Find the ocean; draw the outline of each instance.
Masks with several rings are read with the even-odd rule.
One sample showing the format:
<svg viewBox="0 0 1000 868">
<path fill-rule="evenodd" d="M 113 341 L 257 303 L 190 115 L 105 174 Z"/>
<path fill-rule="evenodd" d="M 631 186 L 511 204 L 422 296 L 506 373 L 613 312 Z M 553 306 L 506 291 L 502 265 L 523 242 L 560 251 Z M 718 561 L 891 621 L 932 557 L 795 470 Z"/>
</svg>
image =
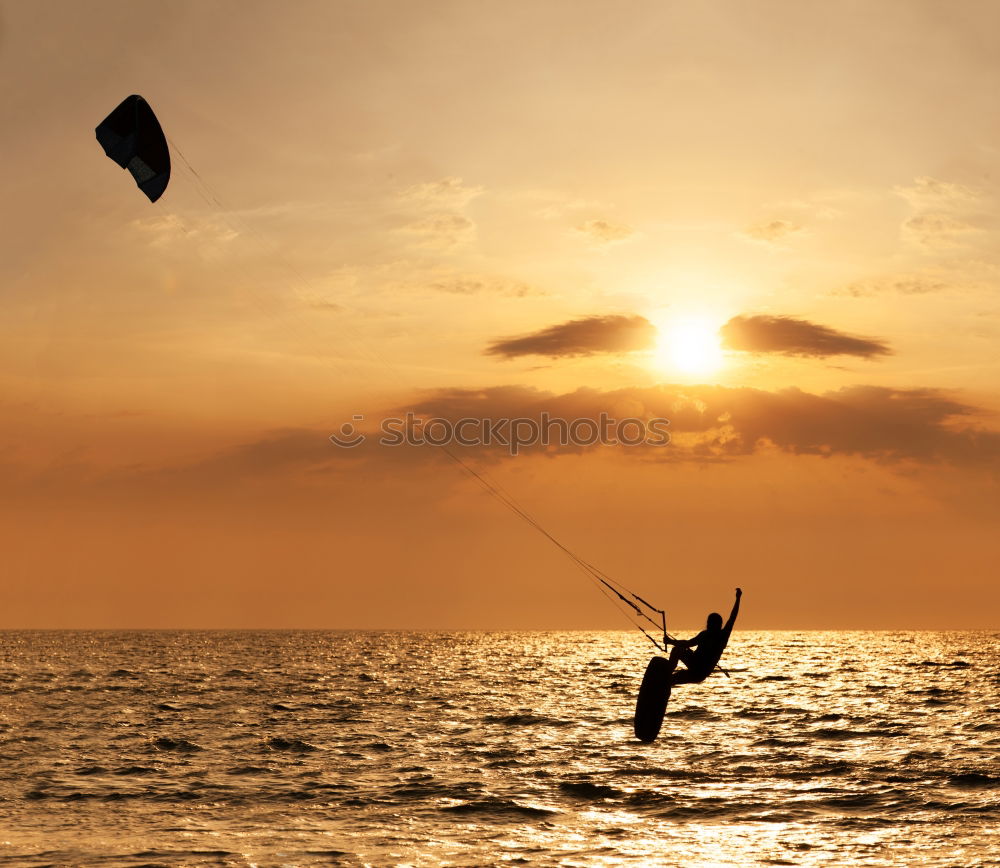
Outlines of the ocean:
<svg viewBox="0 0 1000 868">
<path fill-rule="evenodd" d="M 429 632 L 156 632 L 6 631 L 0 637 L 0 864 L 31 866 L 494 866 L 508 864 L 578 866 L 1000 866 L 1000 634 L 985 632 L 736 632 L 722 661 L 730 672 L 674 691 L 659 739 L 648 746 L 635 741 L 631 728 L 635 696 L 652 648 L 638 632 L 433 633 Z"/>
</svg>

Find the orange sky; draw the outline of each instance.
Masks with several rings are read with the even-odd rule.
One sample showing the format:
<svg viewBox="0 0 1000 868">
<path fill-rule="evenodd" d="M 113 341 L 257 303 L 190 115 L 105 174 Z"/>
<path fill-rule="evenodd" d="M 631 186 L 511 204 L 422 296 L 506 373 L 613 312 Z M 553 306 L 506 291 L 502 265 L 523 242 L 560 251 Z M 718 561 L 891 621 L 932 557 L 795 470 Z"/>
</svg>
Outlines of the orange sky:
<svg viewBox="0 0 1000 868">
<path fill-rule="evenodd" d="M 335 448 L 326 438 L 357 414 L 367 430 L 406 408 L 442 418 L 609 414 L 671 419 L 670 446 L 462 452 L 583 557 L 667 609 L 676 629 L 690 628 L 744 587 L 743 628 L 996 628 L 1000 452 L 998 178 L 999 9 L 992 3 L 575 3 L 494 3 L 0 3 L 0 546 L 0 627 L 181 627 L 620 628 L 628 625 L 558 550 L 492 499 L 441 454 L 426 448 Z M 175 172 L 163 199 L 151 205 L 94 141 L 93 127 L 128 93 L 147 97 L 171 140 Z"/>
</svg>

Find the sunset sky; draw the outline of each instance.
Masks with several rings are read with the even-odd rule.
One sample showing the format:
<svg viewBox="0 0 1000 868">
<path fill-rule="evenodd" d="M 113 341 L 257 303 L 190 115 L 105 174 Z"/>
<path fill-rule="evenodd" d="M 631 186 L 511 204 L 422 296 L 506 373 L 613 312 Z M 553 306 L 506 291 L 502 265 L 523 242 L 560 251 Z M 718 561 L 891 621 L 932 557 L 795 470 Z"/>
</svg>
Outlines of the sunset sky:
<svg viewBox="0 0 1000 868">
<path fill-rule="evenodd" d="M 676 630 L 696 628 L 711 609 L 728 612 L 735 585 L 745 590 L 741 628 L 997 628 L 1000 609 L 1000 352 L 1000 6 L 987 2 L 393 2 L 258 3 L 0 2 L 0 627 L 627 628 L 628 624 L 556 547 L 498 503 L 441 452 L 427 447 L 335 447 L 327 438 L 358 415 L 365 431 L 406 410 L 442 417 L 669 418 L 670 446 L 458 450 L 575 552 L 665 609 Z M 132 92 L 148 99 L 170 139 L 174 173 L 164 197 L 152 205 L 95 142 L 94 126 Z"/>
</svg>

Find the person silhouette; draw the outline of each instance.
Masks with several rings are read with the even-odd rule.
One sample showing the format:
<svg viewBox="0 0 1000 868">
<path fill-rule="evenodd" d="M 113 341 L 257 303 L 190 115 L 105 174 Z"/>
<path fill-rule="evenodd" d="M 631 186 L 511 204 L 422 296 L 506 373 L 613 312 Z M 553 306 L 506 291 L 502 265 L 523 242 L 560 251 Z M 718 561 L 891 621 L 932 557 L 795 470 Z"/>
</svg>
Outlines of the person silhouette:
<svg viewBox="0 0 1000 868">
<path fill-rule="evenodd" d="M 667 643 L 674 646 L 668 660 L 670 686 L 702 682 L 714 671 L 727 645 L 739 611 L 742 592 L 741 588 L 736 588 L 736 599 L 728 620 L 724 625 L 720 614 L 714 612 L 708 615 L 705 629 L 689 640 L 667 638 Z M 686 668 L 676 671 L 678 662 L 683 662 Z"/>
</svg>

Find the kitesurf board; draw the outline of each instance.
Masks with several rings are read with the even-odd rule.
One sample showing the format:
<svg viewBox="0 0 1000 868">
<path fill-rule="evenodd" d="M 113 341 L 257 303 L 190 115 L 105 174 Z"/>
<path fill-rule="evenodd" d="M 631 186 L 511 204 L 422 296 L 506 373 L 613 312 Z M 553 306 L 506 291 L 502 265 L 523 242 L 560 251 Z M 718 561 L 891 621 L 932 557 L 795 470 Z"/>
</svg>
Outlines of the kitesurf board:
<svg viewBox="0 0 1000 868">
<path fill-rule="evenodd" d="M 665 657 L 653 656 L 647 666 L 638 694 L 634 722 L 635 737 L 646 744 L 655 740 L 660 730 L 671 691 L 670 683 L 671 667 Z"/>
</svg>

